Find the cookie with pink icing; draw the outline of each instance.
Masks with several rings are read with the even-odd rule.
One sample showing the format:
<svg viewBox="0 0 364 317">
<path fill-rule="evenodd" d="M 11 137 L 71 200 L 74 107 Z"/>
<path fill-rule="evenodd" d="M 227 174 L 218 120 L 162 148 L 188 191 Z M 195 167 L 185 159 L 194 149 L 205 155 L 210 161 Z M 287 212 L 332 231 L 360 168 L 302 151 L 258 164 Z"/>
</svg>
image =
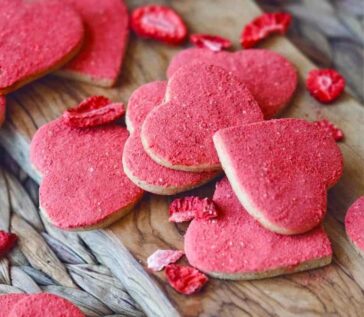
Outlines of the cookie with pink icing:
<svg viewBox="0 0 364 317">
<path fill-rule="evenodd" d="M 364 256 L 364 196 L 359 197 L 350 207 L 347 212 L 345 219 L 345 224 L 346 232 L 350 240 L 358 251 Z"/>
<path fill-rule="evenodd" d="M 246 210 L 264 226 L 270 230 L 282 234 L 294 234 L 303 233 L 312 229 L 321 223 L 326 213 L 327 190 L 336 183 L 342 175 L 343 167 L 343 157 L 334 139 L 314 123 L 299 119 L 280 119 L 267 121 L 220 130 L 214 136 L 214 142 L 222 165 L 235 193 Z"/>
<path fill-rule="evenodd" d="M 264 49 L 254 49 L 244 50 L 233 53 L 224 51 L 218 52 L 213 52 L 209 49 L 192 48 L 181 51 L 173 58 L 168 68 L 167 73 L 169 78 L 182 66 L 198 62 L 202 62 L 222 67 L 228 71 L 232 71 L 247 87 L 253 95 L 260 106 L 266 119 L 274 116 L 287 106 L 293 95 L 297 85 L 297 73 L 295 68 L 287 59 L 275 52 Z"/>
<path fill-rule="evenodd" d="M 72 128 L 65 123 L 64 119 L 60 118 L 41 127 L 34 136 L 31 144 L 30 159 L 35 168 L 43 178 L 40 187 L 40 207 L 51 223 L 60 228 L 70 230 L 90 229 L 105 226 L 115 221 L 128 212 L 139 201 L 144 191 L 132 183 L 124 172 L 121 161 L 122 154 L 125 143 L 129 135 L 126 129 L 115 124 L 89 128 Z"/>
<path fill-rule="evenodd" d="M 332 251 L 330 242 L 321 225 L 306 234 L 287 236 L 278 234 L 264 228 L 252 217 L 246 211 L 242 206 L 232 190 L 231 186 L 225 177 L 218 183 L 213 197 L 213 201 L 219 209 L 219 217 L 213 220 L 203 221 L 193 220 L 187 230 L 184 241 L 186 257 L 191 265 L 204 272 L 216 278 L 240 280 L 259 279 L 321 267 L 330 263 L 332 258 Z"/>
<path fill-rule="evenodd" d="M 84 30 L 82 22 L 79 16 L 73 9 L 62 2 L 53 0 L 47 1 L 1 0 L 0 21 L 0 63 L 1 67 L 0 78 L 0 93 L 5 94 L 11 92 L 27 83 L 61 67 L 76 55 L 81 47 L 84 34 Z"/>
<path fill-rule="evenodd" d="M 67 300 L 58 296 L 52 294 L 46 293 L 39 293 L 41 294 L 27 295 L 21 295 L 25 297 L 15 303 L 14 307 L 10 311 L 8 317 L 41 317 L 45 316 L 60 317 L 85 317 L 81 310 L 73 304 Z"/>
<path fill-rule="evenodd" d="M 5 119 L 6 109 L 6 100 L 4 96 L 0 96 L 0 126 L 4 123 Z"/>
<path fill-rule="evenodd" d="M 16 293 L 12 294 L 0 295 L 0 317 L 7 317 L 9 316 L 11 311 L 13 308 L 18 302 L 28 296 L 24 294 L 14 294 Z"/>
<path fill-rule="evenodd" d="M 123 0 L 66 0 L 64 2 L 72 6 L 80 15 L 85 25 L 86 33 L 84 44 L 80 53 L 57 74 L 67 77 L 106 87 L 113 86 L 118 77 L 122 65 L 124 54 L 126 50 L 129 30 L 128 25 L 128 13 L 127 8 Z"/>
<path fill-rule="evenodd" d="M 125 118 L 126 125 L 130 133 L 134 132 L 135 130 L 140 128 L 146 117 L 151 110 L 160 104 L 163 100 L 166 92 L 167 82 L 165 81 L 155 81 L 143 85 L 134 91 L 130 97 L 128 104 L 126 113 Z"/>
<path fill-rule="evenodd" d="M 166 93 L 163 103 L 151 111 L 147 116 L 142 126 L 141 137 L 144 149 L 153 160 L 159 164 L 172 169 L 197 172 L 220 170 L 221 166 L 215 150 L 212 139 L 213 134 L 220 129 L 224 128 L 263 120 L 263 115 L 257 103 L 245 85 L 238 80 L 235 76 L 218 66 L 203 64 L 193 64 L 179 69 L 168 81 Z"/>
<path fill-rule="evenodd" d="M 127 109 L 126 120 L 129 131 L 133 131 L 125 145 L 123 153 L 123 164 L 124 170 L 128 177 L 138 186 L 149 192 L 161 195 L 171 195 L 191 189 L 202 185 L 217 176 L 217 172 L 206 172 L 196 173 L 173 170 L 160 165 L 153 161 L 145 152 L 140 139 L 140 128 L 145 118 L 150 111 L 161 103 L 164 97 L 166 88 L 166 82 L 160 81 L 156 81 L 144 85 L 140 87 L 134 92 L 130 98 Z"/>
</svg>

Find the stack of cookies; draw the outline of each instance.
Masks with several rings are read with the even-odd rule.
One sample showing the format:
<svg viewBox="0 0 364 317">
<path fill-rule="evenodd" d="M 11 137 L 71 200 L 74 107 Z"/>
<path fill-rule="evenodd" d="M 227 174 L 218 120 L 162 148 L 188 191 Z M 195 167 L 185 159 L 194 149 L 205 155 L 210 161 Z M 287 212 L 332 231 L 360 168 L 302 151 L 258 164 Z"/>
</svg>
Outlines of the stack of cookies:
<svg viewBox="0 0 364 317">
<path fill-rule="evenodd" d="M 151 82 L 138 88 L 130 98 L 126 113 L 126 124 L 130 134 L 116 121 L 123 113 L 122 109 L 115 116 L 116 106 L 98 97 L 90 98 L 73 110 L 69 110 L 60 118 L 42 127 L 34 137 L 31 148 L 31 161 L 44 178 L 40 188 L 40 207 L 52 223 L 63 229 L 82 230 L 106 226 L 128 212 L 141 198 L 144 192 L 162 195 L 174 195 L 197 187 L 226 174 L 217 184 L 213 200 L 219 215 L 212 219 L 193 219 L 185 235 L 185 253 L 191 265 L 213 276 L 231 279 L 247 279 L 267 277 L 319 267 L 331 263 L 332 251 L 330 242 L 321 225 L 326 212 L 326 191 L 340 179 L 343 167 L 342 155 L 333 137 L 318 125 L 301 119 L 273 119 L 289 102 L 296 88 L 297 76 L 294 66 L 283 57 L 269 50 L 255 49 L 235 53 L 210 51 L 205 49 L 188 49 L 176 55 L 167 71 L 168 81 Z"/>
<path fill-rule="evenodd" d="M 147 191 L 162 195 L 174 194 L 204 183 L 210 178 L 225 172 L 226 176 L 217 183 L 213 200 L 220 212 L 217 218 L 203 221 L 195 219 L 189 226 L 185 238 L 185 253 L 191 265 L 215 277 L 231 279 L 249 279 L 260 278 L 304 270 L 325 265 L 331 262 L 332 251 L 329 239 L 321 226 L 326 210 L 326 191 L 340 179 L 343 167 L 342 155 L 334 139 L 315 124 L 299 119 L 270 119 L 287 105 L 296 88 L 297 76 L 294 67 L 282 56 L 267 50 L 252 50 L 233 53 L 223 52 L 215 53 L 201 49 L 188 49 L 178 54 L 172 61 L 167 71 L 169 82 L 152 82 L 141 87 L 130 97 L 126 117 L 127 125 L 131 135 L 126 143 L 123 154 L 124 171 L 135 184 Z"/>
</svg>

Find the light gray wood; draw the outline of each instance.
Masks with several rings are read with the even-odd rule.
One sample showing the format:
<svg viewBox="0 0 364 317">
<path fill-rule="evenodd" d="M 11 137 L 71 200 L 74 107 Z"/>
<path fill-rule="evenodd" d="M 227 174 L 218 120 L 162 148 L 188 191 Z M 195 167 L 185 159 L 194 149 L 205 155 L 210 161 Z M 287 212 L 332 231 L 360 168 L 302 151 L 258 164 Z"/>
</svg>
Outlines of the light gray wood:
<svg viewBox="0 0 364 317">
<path fill-rule="evenodd" d="M 68 275 L 64 266 L 48 246 L 39 233 L 23 220 L 17 216 L 13 215 L 11 224 L 12 232 L 16 233 L 20 240 L 18 244 L 20 248 L 32 266 L 42 271 L 50 276 L 60 284 L 69 287 L 75 287 L 75 285 Z"/>
<path fill-rule="evenodd" d="M 0 283 L 2 284 L 6 284 L 10 285 L 11 283 L 10 272 L 10 268 L 8 259 L 4 257 L 5 258 L 0 259 Z"/>
<path fill-rule="evenodd" d="M 47 243 L 57 256 L 63 263 L 72 264 L 81 264 L 85 263 L 81 257 L 76 253 L 71 250 L 68 246 L 46 233 L 42 233 L 43 238 L 45 239 Z"/>
<path fill-rule="evenodd" d="M 95 260 L 93 256 L 90 251 L 86 249 L 82 241 L 79 236 L 77 232 L 69 232 L 63 231 L 57 228 L 50 224 L 43 214 L 41 214 L 44 224 L 48 234 L 59 241 L 63 242 L 70 249 L 80 257 L 83 262 L 91 264 L 95 264 Z"/>
<path fill-rule="evenodd" d="M 13 286 L 17 287 L 27 293 L 41 293 L 42 291 L 40 287 L 35 283 L 33 279 L 20 268 L 15 266 L 13 266 L 10 271 L 11 273 L 11 282 Z"/>
<path fill-rule="evenodd" d="M 32 278 L 38 285 L 43 286 L 53 285 L 57 285 L 58 284 L 54 281 L 47 275 L 41 271 L 34 268 L 30 266 L 21 266 L 20 268 Z"/>
<path fill-rule="evenodd" d="M 6 180 L 8 186 L 6 188 L 8 189 L 10 202 L 13 212 L 20 216 L 24 219 L 36 229 L 40 231 L 44 230 L 43 224 L 40 218 L 39 213 L 37 209 L 34 205 L 23 187 L 15 177 L 9 173 L 4 173 Z"/>
<path fill-rule="evenodd" d="M 0 284 L 0 294 L 4 294 L 15 293 L 20 294 L 25 292 L 23 291 L 18 288 L 17 287 L 4 284 Z"/>
<path fill-rule="evenodd" d="M 111 232 L 106 232 L 102 230 L 81 233 L 81 236 L 87 244 L 93 251 L 101 262 L 108 266 L 112 272 L 122 283 L 126 288 L 131 296 L 136 300 L 148 316 L 178 316 L 178 313 L 169 300 L 156 284 L 144 270 L 142 266 L 136 261 L 130 253 Z"/>
<path fill-rule="evenodd" d="M 101 317 L 112 313 L 112 311 L 107 307 L 99 300 L 91 295 L 81 290 L 59 286 L 49 285 L 51 286 L 44 286 L 43 289 L 45 291 L 57 295 L 66 299 L 70 301 L 80 308 L 84 313 L 86 315 L 90 317 Z"/>
<path fill-rule="evenodd" d="M 2 169 L 0 172 L 1 173 L 0 178 L 0 203 L 1 201 L 0 210 L 0 230 L 2 230 L 9 231 L 10 225 L 10 209 L 9 194 L 6 182 L 5 173 Z"/>
<path fill-rule="evenodd" d="M 114 312 L 130 316 L 139 317 L 144 315 L 139 307 L 135 303 L 117 278 L 113 276 L 109 269 L 104 266 L 98 265 L 82 264 L 80 265 L 68 265 L 67 267 L 71 276 L 78 286 L 100 300 Z"/>
</svg>

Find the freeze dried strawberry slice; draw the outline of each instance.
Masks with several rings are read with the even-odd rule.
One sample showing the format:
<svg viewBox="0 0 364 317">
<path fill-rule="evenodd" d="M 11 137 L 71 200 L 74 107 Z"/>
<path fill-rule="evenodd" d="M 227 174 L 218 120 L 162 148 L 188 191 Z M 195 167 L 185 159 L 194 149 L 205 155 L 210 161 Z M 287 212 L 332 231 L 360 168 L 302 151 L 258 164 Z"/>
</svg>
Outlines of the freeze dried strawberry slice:
<svg viewBox="0 0 364 317">
<path fill-rule="evenodd" d="M 212 200 L 207 198 L 203 198 L 197 205 L 196 203 L 195 212 L 195 219 L 200 220 L 209 220 L 217 217 L 218 215 L 217 209 L 216 206 Z"/>
<path fill-rule="evenodd" d="M 326 119 L 322 119 L 324 120 L 317 121 L 314 123 L 320 127 L 322 127 L 327 133 L 332 135 L 335 140 L 336 141 L 338 142 L 343 140 L 344 136 L 344 134 L 342 130 L 333 124 L 333 123 Z"/>
<path fill-rule="evenodd" d="M 125 114 L 125 106 L 121 103 L 112 103 L 112 101 L 105 97 L 101 96 L 93 96 L 86 99 L 77 106 L 73 108 L 67 109 L 63 114 L 63 118 L 66 124 L 72 127 L 79 128 L 85 128 L 89 127 L 98 126 L 110 123 L 115 121 L 121 117 Z"/>
<path fill-rule="evenodd" d="M 131 17 L 131 27 L 138 36 L 146 38 L 150 38 L 170 44 L 178 44 L 184 41 L 187 35 L 187 29 L 185 24 L 179 15 L 175 11 L 168 7 L 159 5 L 149 5 L 141 7 L 134 10 Z"/>
<path fill-rule="evenodd" d="M 256 44 L 270 35 L 274 33 L 283 34 L 287 31 L 292 19 L 291 15 L 287 13 L 266 13 L 261 15 L 256 18 L 251 22 L 244 27 L 241 37 L 241 43 L 244 48 L 250 48 L 256 45 Z"/>
<path fill-rule="evenodd" d="M 200 204 L 200 202 L 201 198 L 192 196 L 190 197 L 178 198 L 172 201 L 172 202 L 169 207 L 169 216 L 170 214 L 169 221 L 172 222 L 177 222 L 177 223 L 181 222 L 190 221 L 195 218 L 195 210 L 196 206 Z"/>
<path fill-rule="evenodd" d="M 18 240 L 16 235 L 11 233 L 10 233 L 0 230 L 0 258 L 6 255 L 15 245 L 17 241 Z"/>
<path fill-rule="evenodd" d="M 220 51 L 224 49 L 230 48 L 232 44 L 230 40 L 219 36 L 206 34 L 192 34 L 190 37 L 190 42 L 199 48 L 206 48 L 212 51 L 216 52 Z"/>
<path fill-rule="evenodd" d="M 177 250 L 160 250 L 160 249 L 156 251 L 149 257 L 148 256 L 147 263 L 148 268 L 154 271 L 159 271 L 169 264 L 177 262 L 184 254 L 184 252 Z"/>
<path fill-rule="evenodd" d="M 179 198 L 174 200 L 170 205 L 169 210 L 170 215 L 169 220 L 171 222 L 180 222 L 191 221 L 192 219 L 207 220 L 217 217 L 218 213 L 215 205 L 213 201 L 207 198 L 203 198 L 191 196 L 189 197 Z"/>
<path fill-rule="evenodd" d="M 178 292 L 186 295 L 190 295 L 198 291 L 205 285 L 208 280 L 207 276 L 196 269 L 192 267 L 188 266 L 183 266 L 175 264 L 171 264 L 166 266 L 165 273 L 168 281 L 171 286 Z"/>
<path fill-rule="evenodd" d="M 343 91 L 345 87 L 345 80 L 343 76 L 335 70 L 331 69 L 317 69 L 309 71 L 306 81 L 306 86 L 312 96 L 319 101 L 323 103 L 329 103 L 333 101 L 339 97 Z"/>
</svg>

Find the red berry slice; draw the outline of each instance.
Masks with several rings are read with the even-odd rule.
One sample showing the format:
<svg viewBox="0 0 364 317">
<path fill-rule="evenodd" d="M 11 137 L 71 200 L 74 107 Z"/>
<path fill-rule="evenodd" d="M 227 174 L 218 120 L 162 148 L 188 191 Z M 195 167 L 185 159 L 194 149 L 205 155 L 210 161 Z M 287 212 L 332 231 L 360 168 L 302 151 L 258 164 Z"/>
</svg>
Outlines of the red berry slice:
<svg viewBox="0 0 364 317">
<path fill-rule="evenodd" d="M 342 130 L 333 124 L 333 123 L 326 119 L 322 119 L 324 120 L 316 121 L 315 124 L 317 125 L 320 127 L 321 127 L 329 134 L 338 142 L 343 140 L 344 138 L 344 134 Z"/>
<path fill-rule="evenodd" d="M 192 267 L 188 266 L 183 266 L 175 264 L 171 264 L 166 266 L 165 273 L 168 281 L 171 286 L 178 292 L 186 295 L 190 295 L 197 292 L 206 284 L 208 280 L 207 276 L 196 269 Z"/>
<path fill-rule="evenodd" d="M 148 5 L 146 6 L 140 7 L 134 10 L 131 17 L 131 27 L 137 35 L 141 37 L 153 39 L 170 44 L 178 44 L 184 41 L 187 35 L 187 29 L 185 24 L 179 15 L 169 7 L 157 5 Z"/>
<path fill-rule="evenodd" d="M 88 98 L 82 102 L 77 106 L 73 108 L 67 109 L 63 114 L 63 118 L 66 124 L 72 127 L 79 128 L 84 128 L 98 126 L 107 124 L 113 122 L 122 117 L 125 113 L 125 106 L 121 103 L 112 103 L 112 101 L 105 97 L 101 96 L 93 96 Z"/>
<path fill-rule="evenodd" d="M 331 69 L 318 69 L 316 70 L 311 70 L 308 74 L 306 81 L 306 86 L 311 95 L 317 100 L 323 103 L 329 103 L 335 100 L 340 96 L 343 91 L 345 87 L 345 80 L 343 76 L 335 70 Z"/>
<path fill-rule="evenodd" d="M 177 250 L 161 250 L 159 249 L 149 256 L 147 260 L 147 264 L 148 268 L 154 271 L 160 271 L 166 266 L 172 263 L 174 263 L 178 261 L 184 254 L 184 252 Z"/>
<path fill-rule="evenodd" d="M 230 40 L 219 36 L 206 34 L 192 34 L 190 37 L 190 42 L 199 48 L 206 48 L 211 50 L 212 51 L 216 52 L 221 51 L 221 50 L 230 48 L 232 44 Z"/>
<path fill-rule="evenodd" d="M 266 13 L 261 15 L 256 18 L 251 22 L 244 27 L 241 37 L 241 43 L 244 48 L 250 48 L 254 46 L 259 42 L 274 33 L 283 34 L 287 31 L 292 19 L 291 15 L 287 13 Z"/>
<path fill-rule="evenodd" d="M 0 230 L 0 258 L 6 255 L 15 245 L 18 239 L 16 235 L 5 231 Z"/>
<path fill-rule="evenodd" d="M 213 201 L 207 198 L 194 197 L 193 196 L 187 197 L 175 199 L 170 205 L 169 212 L 170 216 L 168 221 L 177 223 L 181 222 L 190 221 L 193 219 L 202 220 L 207 220 L 212 219 L 217 217 L 218 215 L 217 209 Z"/>
</svg>

